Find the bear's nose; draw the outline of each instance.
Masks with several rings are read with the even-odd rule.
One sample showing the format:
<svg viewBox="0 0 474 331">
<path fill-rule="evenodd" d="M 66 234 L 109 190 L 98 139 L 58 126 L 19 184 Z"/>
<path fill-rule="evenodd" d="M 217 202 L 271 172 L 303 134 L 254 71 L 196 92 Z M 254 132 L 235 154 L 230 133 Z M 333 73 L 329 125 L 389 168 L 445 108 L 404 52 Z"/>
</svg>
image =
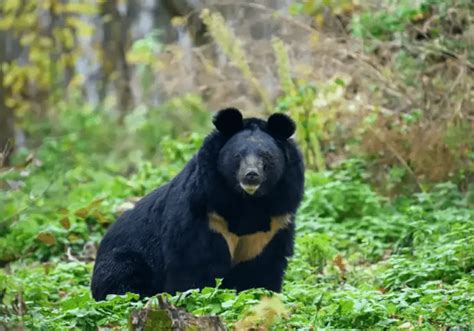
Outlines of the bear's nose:
<svg viewBox="0 0 474 331">
<path fill-rule="evenodd" d="M 252 171 L 248 171 L 245 175 L 245 179 L 251 182 L 253 182 L 259 179 L 259 175 L 256 171 L 250 170 Z"/>
</svg>

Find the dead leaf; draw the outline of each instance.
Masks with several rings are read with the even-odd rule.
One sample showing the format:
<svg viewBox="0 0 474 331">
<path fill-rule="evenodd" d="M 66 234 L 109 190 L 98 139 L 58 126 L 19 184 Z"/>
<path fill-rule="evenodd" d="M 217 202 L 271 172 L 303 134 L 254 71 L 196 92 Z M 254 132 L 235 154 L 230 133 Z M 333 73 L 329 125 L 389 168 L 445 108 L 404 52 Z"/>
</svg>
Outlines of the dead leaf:
<svg viewBox="0 0 474 331">
<path fill-rule="evenodd" d="M 99 211 L 97 209 L 92 215 L 97 221 L 98 223 L 103 224 L 108 224 L 112 222 L 103 214 Z"/>
<path fill-rule="evenodd" d="M 105 199 L 106 198 L 99 198 L 95 200 L 90 203 L 87 208 L 89 209 L 93 209 L 98 207 Z"/>
<path fill-rule="evenodd" d="M 333 262 L 339 270 L 342 276 L 343 277 L 344 277 L 346 272 L 347 272 L 347 268 L 342 256 L 341 255 L 337 255 L 333 260 Z"/>
<path fill-rule="evenodd" d="M 56 239 L 54 235 L 52 233 L 48 232 L 42 232 L 37 235 L 37 239 L 49 246 L 52 246 L 56 244 Z"/>
<path fill-rule="evenodd" d="M 66 208 L 61 208 L 58 210 L 60 214 L 64 215 L 68 215 L 69 214 L 69 210 Z"/>
<path fill-rule="evenodd" d="M 81 208 L 75 211 L 75 215 L 81 218 L 85 218 L 93 212 L 105 199 L 106 198 L 98 198 L 100 199 L 93 200 L 87 207 Z"/>
<path fill-rule="evenodd" d="M 81 208 L 77 210 L 76 210 L 74 214 L 79 217 L 81 218 L 85 218 L 88 214 L 89 212 L 87 208 Z"/>
<path fill-rule="evenodd" d="M 70 221 L 68 217 L 65 217 L 60 220 L 61 225 L 67 230 L 70 229 L 71 226 Z"/>
</svg>

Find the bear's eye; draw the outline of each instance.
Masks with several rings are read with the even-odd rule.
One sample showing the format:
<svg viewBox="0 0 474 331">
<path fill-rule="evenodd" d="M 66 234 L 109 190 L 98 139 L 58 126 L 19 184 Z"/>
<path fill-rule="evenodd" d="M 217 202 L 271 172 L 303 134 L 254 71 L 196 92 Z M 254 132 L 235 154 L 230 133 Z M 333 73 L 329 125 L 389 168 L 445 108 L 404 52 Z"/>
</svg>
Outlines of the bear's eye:
<svg viewBox="0 0 474 331">
<path fill-rule="evenodd" d="M 272 161 L 272 157 L 270 153 L 266 152 L 262 152 L 261 154 L 261 158 L 266 162 L 270 162 Z"/>
</svg>

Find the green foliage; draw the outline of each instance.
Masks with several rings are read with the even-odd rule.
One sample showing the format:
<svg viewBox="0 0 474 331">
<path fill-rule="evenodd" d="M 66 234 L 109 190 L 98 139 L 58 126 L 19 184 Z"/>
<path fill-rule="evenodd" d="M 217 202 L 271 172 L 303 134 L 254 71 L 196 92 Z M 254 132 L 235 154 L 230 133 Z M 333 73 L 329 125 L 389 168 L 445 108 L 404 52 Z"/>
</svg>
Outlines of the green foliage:
<svg viewBox="0 0 474 331">
<path fill-rule="evenodd" d="M 321 172 L 308 174 L 306 183 L 308 187 L 306 194 L 308 197 L 304 202 L 301 208 L 301 215 L 312 215 L 309 217 L 315 217 L 330 218 L 335 222 L 343 222 L 352 219 L 356 219 L 366 216 L 372 216 L 377 214 L 381 208 L 381 199 L 368 184 L 364 183 L 365 176 L 363 164 L 358 160 L 351 160 L 339 165 L 337 172 Z"/>
<path fill-rule="evenodd" d="M 215 288 L 206 288 L 200 291 L 194 290 L 190 290 L 178 295 L 170 300 L 173 304 L 186 309 L 189 312 L 199 315 L 218 315 L 228 322 L 234 322 L 240 318 L 249 311 L 249 307 L 258 303 L 260 299 L 266 296 L 273 296 L 271 292 L 261 289 L 249 291 L 245 291 L 237 294 L 234 290 L 219 289 L 220 280 Z"/>
<path fill-rule="evenodd" d="M 91 299 L 89 287 L 91 265 L 80 262 L 65 262 L 55 265 L 46 264 L 42 265 L 15 265 L 11 271 L 16 275 L 15 280 L 0 270 L 0 288 L 8 288 L 0 306 L 0 324 L 23 326 L 27 329 L 44 330 L 70 329 L 95 330 L 98 326 L 105 327 L 114 327 L 125 328 L 129 311 L 134 308 L 138 308 L 144 305 L 137 300 L 137 295 L 115 296 L 106 301 L 96 303 Z"/>
<path fill-rule="evenodd" d="M 418 6 L 409 1 L 400 1 L 400 4 L 392 7 L 393 11 L 383 10 L 374 12 L 370 11 L 364 12 L 359 15 L 356 15 L 352 23 L 352 31 L 355 36 L 366 39 L 371 38 L 382 40 L 392 39 L 393 34 L 404 32 L 408 24 L 412 21 L 426 14 L 427 8 L 423 6 Z"/>
<path fill-rule="evenodd" d="M 115 121 L 109 112 L 97 112 L 89 107 L 70 105 L 71 111 L 58 110 L 54 115 L 55 126 L 33 121 L 26 128 L 30 134 L 46 137 L 38 150 L 21 150 L 14 156 L 20 170 L 16 171 L 12 169 L 0 172 L 0 188 L 12 188 L 0 194 L 0 261 L 8 261 L 24 256 L 45 260 L 69 250 L 73 253 L 81 255 L 85 244 L 99 240 L 105 229 L 129 203 L 123 199 L 142 196 L 176 175 L 182 166 L 199 147 L 203 136 L 196 132 L 186 135 L 196 125 L 201 125 L 202 117 L 209 118 L 208 113 L 201 111 L 198 100 L 190 96 L 178 101 L 172 101 L 152 111 L 156 114 L 179 111 L 184 104 L 186 108 L 195 111 L 191 121 L 183 125 L 180 139 L 171 139 L 175 134 L 172 129 L 173 118 L 166 120 L 150 119 L 130 122 L 126 128 L 120 129 L 109 124 Z M 165 162 L 168 167 L 157 167 L 156 162 Z M 157 128 L 155 133 L 151 127 L 154 122 Z M 133 172 L 132 176 L 123 176 L 127 173 Z M 194 110 L 192 104 L 198 104 Z"/>
<path fill-rule="evenodd" d="M 158 107 L 149 108 L 144 106 L 139 107 L 125 117 L 125 123 L 129 131 L 135 132 L 135 142 L 145 147 L 145 153 L 148 155 L 156 155 L 162 146 L 156 144 L 166 137 L 171 138 L 182 137 L 188 134 L 202 134 L 210 129 L 210 112 L 207 110 L 200 97 L 193 95 L 187 95 L 179 97 L 172 98 Z M 195 149 L 195 144 L 191 144 Z"/>
<path fill-rule="evenodd" d="M 293 118 L 300 124 L 297 128 L 297 138 L 303 151 L 306 164 L 309 167 L 324 170 L 326 166 L 320 143 L 321 135 L 320 118 L 314 113 L 314 102 L 317 96 L 317 89 L 313 86 L 300 84 L 299 88 L 296 87 L 291 77 L 290 61 L 286 47 L 283 41 L 277 37 L 272 40 L 273 49 L 276 59 L 279 79 L 284 95 L 277 102 L 277 110 L 290 113 Z"/>
<path fill-rule="evenodd" d="M 162 51 L 163 47 L 158 41 L 160 33 L 155 30 L 145 35 L 142 39 L 140 39 L 134 42 L 127 55 L 128 61 L 132 64 L 136 65 L 137 73 L 140 78 L 141 87 L 145 96 L 148 96 L 154 93 L 152 84 L 157 70 L 161 69 L 165 65 L 157 59 L 157 55 Z"/>
<path fill-rule="evenodd" d="M 441 36 L 442 24 L 449 20 L 450 13 L 459 9 L 468 11 L 473 9 L 470 1 L 464 1 L 425 0 L 416 2 L 404 0 L 397 0 L 395 1 L 382 1 L 383 5 L 374 10 L 374 9 L 367 10 L 355 15 L 352 21 L 352 33 L 357 37 L 367 40 L 375 39 L 380 41 L 391 40 L 409 31 L 408 27 L 419 22 L 423 22 L 428 18 L 432 18 L 430 24 L 433 24 L 430 33 L 430 37 L 437 38 Z"/>
<path fill-rule="evenodd" d="M 390 201 L 376 193 L 368 183 L 367 171 L 363 161 L 354 159 L 344 162 L 330 171 L 307 173 L 305 197 L 297 219 L 296 251 L 287 271 L 282 294 L 276 296 L 262 289 L 241 292 L 219 289 L 219 280 L 216 287 L 189 291 L 167 298 L 174 304 L 194 314 L 214 314 L 220 316 L 228 326 L 272 325 L 272 329 L 347 328 L 394 328 L 439 329 L 447 327 L 473 327 L 474 311 L 474 284 L 472 280 L 474 241 L 474 213 L 472 195 L 460 193 L 453 183 L 438 184 L 429 192 L 404 196 Z M 1 184 L 18 185 L 1 196 L 1 224 L 0 255 L 3 262 L 16 260 L 0 271 L 0 324 L 39 329 L 83 329 L 110 328 L 125 329 L 129 312 L 144 305 L 135 295 L 111 296 L 107 301 L 96 303 L 91 298 L 89 288 L 92 265 L 86 249 L 97 244 L 107 225 L 132 203 L 131 197 L 142 196 L 175 175 L 201 144 L 202 135 L 192 135 L 182 141 L 164 137 L 160 143 L 160 166 L 139 160 L 132 162 L 120 155 L 110 155 L 106 148 L 94 145 L 106 140 L 96 129 L 104 124 L 99 113 L 85 111 L 63 114 L 56 133 L 42 145 L 32 162 L 22 169 L 5 171 L 1 175 Z M 121 174 L 132 165 L 134 174 Z M 69 126 L 75 126 L 75 136 L 68 131 Z"/>
<path fill-rule="evenodd" d="M 472 270 L 474 266 L 474 257 L 471 253 L 474 248 L 474 232 L 471 222 L 464 222 L 473 216 L 467 210 L 447 207 L 447 209 L 437 210 L 416 221 L 408 239 L 412 242 L 405 247 L 400 247 L 392 257 L 387 261 L 390 267 L 384 274 L 385 286 L 389 288 L 400 288 L 405 286 L 418 287 L 429 281 L 440 280 L 446 283 L 451 283 L 461 278 Z"/>
<path fill-rule="evenodd" d="M 336 116 L 344 101 L 344 96 L 346 85 L 343 79 L 339 78 L 317 84 L 309 84 L 299 81 L 296 88 L 292 85 L 280 74 L 280 80 L 287 88 L 286 93 L 277 100 L 276 110 L 280 111 L 287 112 L 300 124 L 297 128 L 296 138 L 302 148 L 306 164 L 310 168 L 320 170 L 326 170 L 326 162 L 323 147 L 323 142 L 327 140 L 334 132 L 336 128 Z M 283 52 L 282 47 L 275 41 L 275 52 L 278 54 Z M 280 60 L 279 68 L 283 68 L 284 61 Z M 277 59 L 284 56 L 278 55 Z M 286 70 L 279 69 L 285 73 Z"/>
</svg>

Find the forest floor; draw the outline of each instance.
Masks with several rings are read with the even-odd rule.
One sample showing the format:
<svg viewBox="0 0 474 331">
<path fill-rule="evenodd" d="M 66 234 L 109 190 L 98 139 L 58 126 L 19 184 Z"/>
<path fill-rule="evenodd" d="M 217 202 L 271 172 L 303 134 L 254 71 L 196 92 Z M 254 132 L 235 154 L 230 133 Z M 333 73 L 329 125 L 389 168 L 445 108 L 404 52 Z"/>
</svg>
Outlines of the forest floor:
<svg viewBox="0 0 474 331">
<path fill-rule="evenodd" d="M 274 294 L 258 289 L 240 293 L 214 288 L 188 292 L 169 298 L 172 303 L 196 315 L 216 314 L 229 326 L 242 329 L 251 325 L 272 326 L 274 330 L 328 328 L 378 328 L 444 330 L 451 328 L 470 329 L 474 328 L 474 223 L 473 192 L 460 193 L 455 184 L 446 183 L 433 186 L 429 193 L 419 193 L 388 199 L 377 193 L 370 184 L 363 161 L 352 159 L 326 172 L 307 171 L 305 197 L 298 214 L 296 252 L 289 264 L 282 293 Z M 107 226 L 125 209 L 133 205 L 133 197 L 141 196 L 173 177 L 202 141 L 195 137 L 191 144 L 169 141 L 163 147 L 169 154 L 157 168 L 148 162 L 140 162 L 131 174 L 120 174 L 117 169 L 117 160 L 106 157 L 91 160 L 91 143 L 72 133 L 56 140 L 46 141 L 37 154 L 22 167 L 1 173 L 0 181 L 16 187 L 1 197 L 1 221 L 0 256 L 4 266 L 0 271 L 0 325 L 49 330 L 64 329 L 126 329 L 130 310 L 144 306 L 133 294 L 111 297 L 108 301 L 94 302 L 91 297 L 89 287 L 95 249 Z"/>
</svg>

